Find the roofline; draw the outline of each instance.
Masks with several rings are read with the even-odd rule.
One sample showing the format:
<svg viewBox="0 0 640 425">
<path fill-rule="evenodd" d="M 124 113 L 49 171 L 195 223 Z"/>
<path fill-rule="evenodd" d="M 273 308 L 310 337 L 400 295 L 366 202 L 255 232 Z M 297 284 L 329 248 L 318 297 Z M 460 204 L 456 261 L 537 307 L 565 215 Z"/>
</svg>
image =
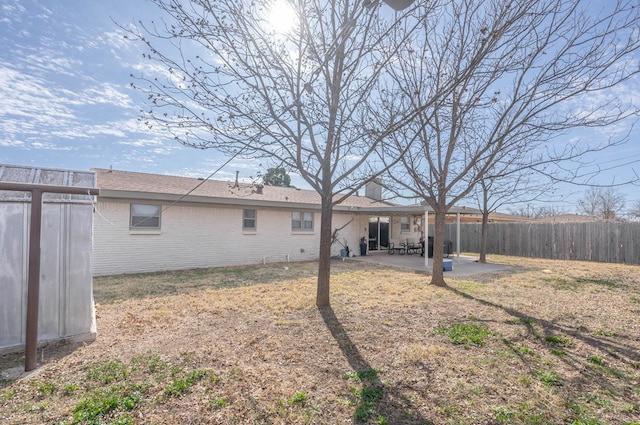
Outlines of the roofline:
<svg viewBox="0 0 640 425">
<path fill-rule="evenodd" d="M 363 212 L 389 214 L 396 213 L 417 214 L 423 214 L 426 212 L 433 214 L 434 212 L 432 207 L 423 205 L 396 205 L 398 206 L 380 207 L 362 207 L 359 209 Z M 472 215 L 483 214 L 480 210 L 474 208 L 453 206 L 448 210 L 447 214 L 454 214 L 459 213 L 462 215 Z"/>
<path fill-rule="evenodd" d="M 202 204 L 213 204 L 229 206 L 250 206 L 280 208 L 295 208 L 311 210 L 321 210 L 321 205 L 317 203 L 307 203 L 248 199 L 191 195 L 183 196 L 184 195 L 119 190 L 100 189 L 100 198 L 106 198 L 119 199 L 193 203 Z M 432 207 L 420 205 L 408 205 L 363 207 L 343 205 L 336 205 L 332 210 L 342 212 L 354 212 L 370 214 L 380 214 L 395 215 L 404 213 L 406 214 L 423 215 L 426 211 L 433 213 Z M 463 207 L 452 207 L 448 213 L 474 214 L 481 214 L 480 210 Z"/>
<path fill-rule="evenodd" d="M 100 198 L 112 198 L 117 199 L 159 201 L 192 203 L 205 204 L 213 204 L 235 206 L 251 206 L 274 207 L 300 208 L 307 209 L 320 209 L 320 204 L 312 204 L 295 202 L 277 201 L 267 201 L 251 199 L 189 195 L 188 196 L 173 194 L 131 191 L 100 189 Z"/>
</svg>

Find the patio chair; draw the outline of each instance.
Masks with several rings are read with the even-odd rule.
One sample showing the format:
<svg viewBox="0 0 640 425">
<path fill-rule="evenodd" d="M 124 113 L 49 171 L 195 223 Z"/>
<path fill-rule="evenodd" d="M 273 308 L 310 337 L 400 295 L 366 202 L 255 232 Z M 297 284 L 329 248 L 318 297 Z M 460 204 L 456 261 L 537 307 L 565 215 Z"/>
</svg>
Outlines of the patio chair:
<svg viewBox="0 0 640 425">
<path fill-rule="evenodd" d="M 420 243 L 414 238 L 407 238 L 406 243 L 406 250 L 408 254 L 412 254 L 420 252 L 422 248 Z"/>
<path fill-rule="evenodd" d="M 399 243 L 400 242 L 396 239 L 390 239 L 389 244 L 388 250 L 388 254 L 392 255 L 396 253 L 396 252 L 402 255 L 406 252 L 405 246 Z"/>
</svg>

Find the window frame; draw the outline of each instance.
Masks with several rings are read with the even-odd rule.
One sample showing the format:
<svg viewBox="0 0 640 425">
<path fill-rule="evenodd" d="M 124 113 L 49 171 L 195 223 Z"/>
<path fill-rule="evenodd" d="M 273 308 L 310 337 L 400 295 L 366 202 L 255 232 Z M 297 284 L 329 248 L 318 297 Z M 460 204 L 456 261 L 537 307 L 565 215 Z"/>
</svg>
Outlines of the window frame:
<svg viewBox="0 0 640 425">
<path fill-rule="evenodd" d="M 313 233 L 315 225 L 315 216 L 314 212 L 310 211 L 299 210 L 291 211 L 291 228 L 292 232 L 303 233 Z M 296 227 L 295 225 L 296 221 L 300 223 L 300 227 Z M 310 223 L 310 227 L 305 227 L 305 223 Z M 299 220 L 295 218 L 296 214 L 300 215 L 299 216 Z M 310 221 L 305 218 L 310 218 Z"/>
<path fill-rule="evenodd" d="M 138 203 L 130 203 L 130 207 L 129 228 L 130 231 L 157 231 L 161 230 L 162 220 L 162 207 L 158 204 L 154 204 L 142 203 L 136 202 Z M 157 212 L 152 215 L 134 214 L 134 210 L 135 206 L 150 207 L 154 207 Z M 134 218 L 137 218 L 143 222 L 151 218 L 155 219 L 157 216 L 157 225 L 140 225 L 140 223 L 134 224 Z M 150 222 L 155 223 L 155 220 L 149 220 Z"/>
<path fill-rule="evenodd" d="M 257 230 L 257 209 L 252 209 L 248 208 L 242 210 L 242 228 L 243 232 L 256 232 Z M 247 227 L 246 225 L 246 221 L 248 220 L 253 220 L 253 227 Z M 253 212 L 253 217 L 248 217 L 247 218 L 246 213 L 250 211 Z"/>
<path fill-rule="evenodd" d="M 411 221 L 409 216 L 401 216 L 400 219 L 400 232 L 403 233 L 410 233 L 411 229 Z M 406 219 L 406 223 L 404 222 Z"/>
</svg>

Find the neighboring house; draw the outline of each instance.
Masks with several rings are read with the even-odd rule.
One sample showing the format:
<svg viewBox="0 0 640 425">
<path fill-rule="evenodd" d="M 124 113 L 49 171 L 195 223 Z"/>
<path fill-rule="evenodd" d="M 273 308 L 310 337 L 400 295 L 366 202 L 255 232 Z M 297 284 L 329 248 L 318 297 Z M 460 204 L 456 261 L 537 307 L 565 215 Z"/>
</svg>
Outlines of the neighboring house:
<svg viewBox="0 0 640 425">
<path fill-rule="evenodd" d="M 319 257 L 320 219 L 320 196 L 314 191 L 273 186 L 259 186 L 241 183 L 102 169 L 94 169 L 100 194 L 95 207 L 93 262 L 93 275 L 104 275 L 279 262 L 314 260 Z M 386 251 L 390 240 L 420 239 L 425 210 L 424 206 L 399 206 L 370 197 L 353 195 L 335 207 L 332 224 L 337 232 L 331 255 L 340 255 L 346 244 L 352 255 L 360 255 L 360 239 L 365 237 L 368 251 Z M 380 196 L 380 189 L 370 185 L 365 192 L 371 196 Z"/>
<path fill-rule="evenodd" d="M 562 223 L 578 223 L 599 222 L 608 221 L 601 218 L 585 215 L 573 214 L 561 214 L 561 215 L 545 217 L 531 220 L 532 222 L 545 223 L 555 223 L 553 222 Z M 617 221 L 615 220 L 609 220 L 612 221 Z"/>
<path fill-rule="evenodd" d="M 546 223 L 550 222 L 567 223 L 601 222 L 602 221 L 607 221 L 597 217 L 574 214 L 566 214 L 537 218 L 533 218 L 496 212 L 489 213 L 488 221 L 491 223 Z M 466 223 L 482 223 L 482 214 L 468 214 L 461 219 L 461 222 Z M 450 216 L 447 221 L 448 223 L 453 222 L 453 220 Z"/>
<path fill-rule="evenodd" d="M 508 214 L 497 212 L 490 212 L 488 218 L 488 223 L 499 223 L 520 222 L 529 221 L 531 219 L 520 216 Z M 478 212 L 479 213 L 472 213 L 464 215 L 461 219 L 461 222 L 466 223 L 482 223 L 482 213 Z M 448 217 L 447 223 L 453 223 L 454 221 L 453 217 Z"/>
</svg>

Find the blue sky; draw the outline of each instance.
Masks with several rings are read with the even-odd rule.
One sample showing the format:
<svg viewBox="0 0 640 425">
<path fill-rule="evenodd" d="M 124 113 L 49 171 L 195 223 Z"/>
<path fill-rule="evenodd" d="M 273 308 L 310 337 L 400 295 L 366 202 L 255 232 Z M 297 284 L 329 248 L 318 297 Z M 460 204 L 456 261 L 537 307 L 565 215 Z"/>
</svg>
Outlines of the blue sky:
<svg viewBox="0 0 640 425">
<path fill-rule="evenodd" d="M 228 159 L 210 150 L 198 150 L 185 147 L 159 133 L 153 133 L 138 122 L 139 110 L 145 106 L 142 95 L 129 87 L 131 73 L 139 72 L 142 68 L 141 47 L 124 39 L 116 22 L 125 25 L 140 19 L 156 19 L 159 11 L 147 0 L 0 0 L 0 163 L 45 167 L 85 170 L 93 167 L 190 176 L 206 177 Z M 588 159 L 610 169 L 593 179 L 593 183 L 608 184 L 632 178 L 634 171 L 640 175 L 640 129 L 635 129 L 629 144 Z M 233 161 L 213 178 L 233 179 L 237 170 L 245 177 L 257 174 L 258 162 Z M 563 200 L 556 202 L 557 206 L 569 211 L 578 196 L 585 191 L 586 187 L 559 187 Z M 569 134 L 567 138 L 605 138 L 617 129 Z M 640 187 L 628 186 L 619 189 L 627 194 L 627 205 L 640 199 Z M 636 99 L 640 99 L 640 84 L 637 79 L 624 89 L 637 93 Z M 293 184 L 304 187 L 304 183 L 293 177 Z"/>
<path fill-rule="evenodd" d="M 136 171 L 194 176 L 207 176 L 226 160 L 212 151 L 200 151 L 184 147 L 160 134 L 151 132 L 137 121 L 143 102 L 141 94 L 130 88 L 130 73 L 140 71 L 141 47 L 126 41 L 115 22 L 125 25 L 139 19 L 152 17 L 156 7 L 146 0 L 123 1 L 35 0 L 0 0 L 0 163 L 86 170 L 93 167 L 123 169 Z M 232 163 L 219 176 L 224 179 L 235 174 L 237 168 L 247 177 L 255 172 L 256 164 Z"/>
</svg>

